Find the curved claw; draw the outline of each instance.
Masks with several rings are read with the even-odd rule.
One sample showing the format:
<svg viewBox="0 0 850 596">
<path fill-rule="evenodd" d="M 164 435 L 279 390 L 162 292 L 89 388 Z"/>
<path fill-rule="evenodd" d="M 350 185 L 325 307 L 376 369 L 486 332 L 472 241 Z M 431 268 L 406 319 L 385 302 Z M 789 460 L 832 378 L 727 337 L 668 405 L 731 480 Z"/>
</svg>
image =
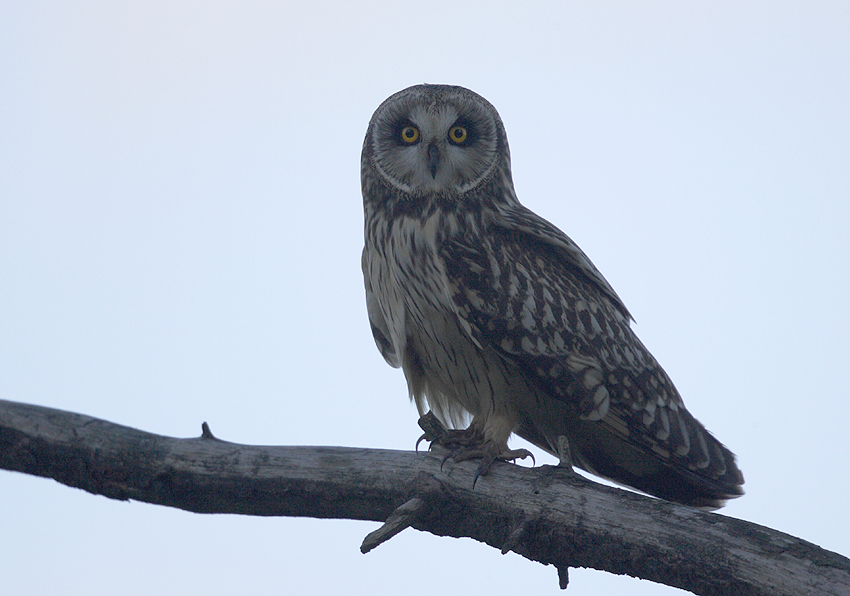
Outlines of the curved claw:
<svg viewBox="0 0 850 596">
<path fill-rule="evenodd" d="M 495 457 L 491 455 L 483 456 L 481 463 L 476 471 L 473 479 L 472 488 L 474 489 L 479 476 L 484 475 L 488 472 L 492 464 L 495 459 Z"/>
<path fill-rule="evenodd" d="M 479 477 L 487 474 L 495 460 L 510 462 L 531 456 L 533 465 L 536 465 L 536 460 L 531 452 L 525 449 L 510 450 L 505 443 L 498 445 L 491 440 L 487 440 L 481 430 L 472 425 L 468 428 L 463 430 L 447 430 L 431 411 L 420 418 L 419 425 L 425 432 L 416 440 L 415 449 L 417 453 L 419 445 L 422 441 L 430 441 L 432 445 L 440 445 L 449 450 L 440 463 L 441 472 L 445 463 L 450 459 L 457 463 L 470 459 L 480 459 L 481 461 L 475 473 L 472 485 L 474 489 Z"/>
</svg>

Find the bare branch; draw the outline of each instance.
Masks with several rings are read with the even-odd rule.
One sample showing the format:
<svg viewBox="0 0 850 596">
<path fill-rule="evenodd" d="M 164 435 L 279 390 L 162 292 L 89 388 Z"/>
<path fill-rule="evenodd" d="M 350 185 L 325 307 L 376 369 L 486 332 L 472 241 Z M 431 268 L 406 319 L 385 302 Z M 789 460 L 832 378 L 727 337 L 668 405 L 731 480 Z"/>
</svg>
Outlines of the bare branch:
<svg viewBox="0 0 850 596">
<path fill-rule="evenodd" d="M 499 463 L 472 488 L 476 462 L 442 465 L 442 454 L 333 447 L 273 447 L 240 445 L 216 439 L 206 425 L 200 438 L 178 439 L 155 435 L 79 414 L 0 400 L 0 468 L 53 478 L 62 483 L 116 499 L 131 499 L 203 513 L 233 513 L 267 516 L 292 516 L 387 521 L 363 541 L 364 553 L 409 526 L 441 536 L 470 537 L 501 550 L 557 567 L 560 586 L 566 587 L 569 567 L 586 567 L 643 578 L 705 595 L 776 596 L 836 596 L 850 594 L 850 560 L 797 538 L 758 525 L 595 484 L 561 467 L 543 466 L 532 469 Z"/>
<path fill-rule="evenodd" d="M 388 540 L 413 524 L 420 516 L 426 501 L 419 497 L 414 497 L 396 509 L 379 529 L 368 534 L 361 545 L 361 552 L 365 554 L 377 546 Z"/>
</svg>

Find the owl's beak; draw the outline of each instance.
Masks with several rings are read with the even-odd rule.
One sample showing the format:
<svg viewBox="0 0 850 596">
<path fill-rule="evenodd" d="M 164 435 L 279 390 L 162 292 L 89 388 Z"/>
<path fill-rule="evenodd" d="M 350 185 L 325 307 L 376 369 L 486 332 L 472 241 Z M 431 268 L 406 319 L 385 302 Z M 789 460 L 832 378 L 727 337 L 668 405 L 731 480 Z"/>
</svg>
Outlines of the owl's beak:
<svg viewBox="0 0 850 596">
<path fill-rule="evenodd" d="M 440 154 L 438 146 L 434 143 L 429 144 L 427 153 L 428 157 L 428 164 L 432 179 L 436 177 L 436 173 L 440 163 Z"/>
</svg>

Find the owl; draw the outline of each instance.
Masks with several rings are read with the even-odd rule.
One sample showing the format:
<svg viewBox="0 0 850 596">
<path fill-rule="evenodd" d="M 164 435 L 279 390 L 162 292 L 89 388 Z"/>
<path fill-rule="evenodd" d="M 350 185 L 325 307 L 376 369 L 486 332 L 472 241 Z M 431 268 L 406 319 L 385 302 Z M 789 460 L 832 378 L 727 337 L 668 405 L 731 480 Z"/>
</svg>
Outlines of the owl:
<svg viewBox="0 0 850 596">
<path fill-rule="evenodd" d="M 496 109 L 485 99 L 462 86 L 416 85 L 392 95 L 379 106 L 368 125 L 360 163 L 365 220 L 365 243 L 362 260 L 368 315 L 376 345 L 390 366 L 401 368 L 420 414 L 430 411 L 451 430 L 435 440 L 450 448 L 455 460 L 479 458 L 484 472 L 494 460 L 511 460 L 529 455 L 525 449 L 510 450 L 507 442 L 514 433 L 547 452 L 561 454 L 568 443 L 571 463 L 589 472 L 657 497 L 710 510 L 741 494 L 744 480 L 733 455 L 689 413 L 672 381 L 631 329 L 631 315 L 615 291 L 581 249 L 559 229 L 520 204 L 514 189 L 506 131 Z"/>
</svg>

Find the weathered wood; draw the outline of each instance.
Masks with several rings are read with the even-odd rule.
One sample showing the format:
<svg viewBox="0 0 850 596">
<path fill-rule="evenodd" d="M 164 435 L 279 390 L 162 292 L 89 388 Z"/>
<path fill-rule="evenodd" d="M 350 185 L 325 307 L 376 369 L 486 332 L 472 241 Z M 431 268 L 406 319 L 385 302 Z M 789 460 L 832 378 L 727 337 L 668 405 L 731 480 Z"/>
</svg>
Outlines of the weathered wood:
<svg viewBox="0 0 850 596">
<path fill-rule="evenodd" d="M 366 536 L 361 546 L 361 552 L 365 554 L 391 538 L 410 526 L 420 517 L 426 502 L 420 497 L 413 497 L 395 510 L 378 530 L 373 531 Z"/>
<path fill-rule="evenodd" d="M 561 586 L 566 586 L 568 567 L 586 567 L 643 578 L 705 595 L 836 596 L 850 595 L 850 560 L 797 538 L 758 525 L 599 485 L 559 467 L 526 468 L 500 462 L 472 488 L 476 462 L 442 463 L 442 454 L 334 447 L 278 447 L 239 445 L 214 438 L 207 426 L 200 438 L 178 439 L 155 435 L 79 414 L 0 400 L 0 468 L 53 478 L 62 483 L 116 499 L 131 499 L 203 513 L 233 513 L 267 516 L 299 516 L 383 521 L 396 514 L 363 545 L 373 548 L 407 526 L 441 536 L 468 537 L 558 568 Z"/>
</svg>

